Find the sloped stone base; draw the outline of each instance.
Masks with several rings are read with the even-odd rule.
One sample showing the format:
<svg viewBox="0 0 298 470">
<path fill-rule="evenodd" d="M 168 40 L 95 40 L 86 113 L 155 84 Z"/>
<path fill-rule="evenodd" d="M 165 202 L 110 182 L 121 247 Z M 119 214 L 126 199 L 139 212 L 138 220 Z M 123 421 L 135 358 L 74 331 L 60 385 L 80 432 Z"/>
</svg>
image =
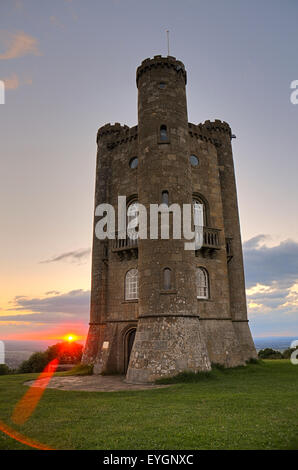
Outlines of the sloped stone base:
<svg viewBox="0 0 298 470">
<path fill-rule="evenodd" d="M 250 329 L 247 321 L 233 321 L 234 328 L 240 347 L 242 355 L 244 361 L 248 361 L 251 359 L 257 359 L 258 356 L 255 347 L 252 337 Z"/>
<path fill-rule="evenodd" d="M 245 362 L 239 342 L 232 323 L 231 319 L 206 319 L 201 319 L 202 332 L 205 338 L 208 353 L 211 363 L 221 364 L 223 366 L 227 368 L 236 367 L 236 366 L 245 365 Z"/>
<path fill-rule="evenodd" d="M 194 316 L 190 317 L 163 316 L 163 317 L 151 316 L 153 317 L 140 317 L 138 325 L 134 345 L 131 353 L 129 365 L 126 377 L 127 383 L 151 383 L 160 377 L 172 376 L 184 371 L 191 371 L 193 372 L 210 370 L 211 366 L 208 356 L 204 338 L 201 332 L 201 328 L 199 318 Z"/>
</svg>

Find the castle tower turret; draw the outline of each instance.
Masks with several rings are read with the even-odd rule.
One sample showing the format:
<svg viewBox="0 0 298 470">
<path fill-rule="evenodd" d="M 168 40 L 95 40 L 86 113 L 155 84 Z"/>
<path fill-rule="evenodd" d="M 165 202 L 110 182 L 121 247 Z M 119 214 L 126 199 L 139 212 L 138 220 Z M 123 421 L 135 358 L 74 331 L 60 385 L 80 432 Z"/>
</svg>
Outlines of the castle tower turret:
<svg viewBox="0 0 298 470">
<path fill-rule="evenodd" d="M 149 382 L 163 375 L 170 375 L 185 370 L 208 370 L 210 366 L 204 339 L 201 334 L 197 305 L 195 283 L 189 281 L 195 279 L 195 268 L 192 260 L 193 252 L 184 249 L 185 240 L 161 239 L 159 234 L 159 240 L 139 240 L 139 253 L 138 264 L 140 284 L 139 293 L 139 318 L 138 327 L 127 374 L 127 380 L 134 382 Z M 149 215 L 149 204 L 162 204 L 165 192 L 169 204 L 178 204 L 182 208 L 184 204 L 192 204 L 191 171 L 189 160 L 187 111 L 185 87 L 186 81 L 186 72 L 183 64 L 172 57 L 157 56 L 152 59 L 144 60 L 137 71 L 138 101 L 138 128 L 139 150 L 138 189 L 139 202 L 145 206 Z"/>
<path fill-rule="evenodd" d="M 111 239 L 99 240 L 94 232 L 92 255 L 92 275 L 90 325 L 83 357 L 83 363 L 94 363 L 94 373 L 125 373 L 127 382 L 138 383 L 151 382 L 160 377 L 174 375 L 183 371 L 209 370 L 212 362 L 228 367 L 242 365 L 256 354 L 247 321 L 242 252 L 231 141 L 231 129 L 227 123 L 218 121 L 195 125 L 188 123 L 186 97 L 186 72 L 183 63 L 172 57 L 156 57 L 144 60 L 137 70 L 138 104 L 138 126 L 131 127 L 107 124 L 99 129 L 97 137 L 97 154 L 95 208 L 102 203 L 110 205 L 117 215 L 119 196 L 126 196 L 127 223 L 130 219 L 130 208 L 136 212 L 139 203 L 147 209 L 147 239 L 142 235 L 132 240 L 117 223 Z M 183 206 L 203 208 L 204 227 L 201 247 L 195 250 L 186 250 L 182 223 L 180 236 L 173 237 L 173 208 L 169 207 L 170 215 L 169 237 L 164 237 L 161 229 L 165 206 L 159 207 L 162 203 L 179 209 L 183 221 Z M 152 205 L 155 205 L 155 222 L 152 226 Z M 95 211 L 94 230 L 99 221 Z"/>
<path fill-rule="evenodd" d="M 248 325 L 243 260 L 240 225 L 237 196 L 237 192 L 232 147 L 231 143 L 232 135 L 230 126 L 225 122 L 217 120 L 213 122 L 206 120 L 202 127 L 207 131 L 210 136 L 216 140 L 217 144 L 218 163 L 220 172 L 220 180 L 223 208 L 223 214 L 225 234 L 227 241 L 227 248 L 230 252 L 231 258 L 228 264 L 228 274 L 230 298 L 230 309 L 232 320 L 242 356 L 244 361 L 257 357 L 256 351 Z"/>
</svg>

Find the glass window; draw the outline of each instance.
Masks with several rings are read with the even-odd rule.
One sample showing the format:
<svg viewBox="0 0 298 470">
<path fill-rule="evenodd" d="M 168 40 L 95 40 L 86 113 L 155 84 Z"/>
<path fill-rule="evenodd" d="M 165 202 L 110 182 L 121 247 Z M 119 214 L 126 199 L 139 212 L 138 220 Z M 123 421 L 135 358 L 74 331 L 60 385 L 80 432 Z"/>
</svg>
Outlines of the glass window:
<svg viewBox="0 0 298 470">
<path fill-rule="evenodd" d="M 134 169 L 138 167 L 138 157 L 134 157 L 130 160 L 129 164 L 130 168 Z"/>
<path fill-rule="evenodd" d="M 163 271 L 163 289 L 166 290 L 170 290 L 172 288 L 171 283 L 171 269 L 167 268 L 166 267 Z"/>
<path fill-rule="evenodd" d="M 162 204 L 164 204 L 168 206 L 169 204 L 169 192 L 167 191 L 162 191 Z"/>
<path fill-rule="evenodd" d="M 204 226 L 205 224 L 205 210 L 204 206 L 201 201 L 193 199 L 193 209 L 194 225 L 199 226 Z"/>
<path fill-rule="evenodd" d="M 160 128 L 160 140 L 163 141 L 168 141 L 167 125 L 166 127 L 166 125 L 162 125 Z"/>
<path fill-rule="evenodd" d="M 139 201 L 135 200 L 128 205 L 127 210 L 127 232 L 129 236 L 130 239 L 137 239 L 138 237 L 139 216 L 138 202 Z"/>
<path fill-rule="evenodd" d="M 190 162 L 193 167 L 198 166 L 199 162 L 198 158 L 194 155 L 190 155 Z"/>
<path fill-rule="evenodd" d="M 166 87 L 166 83 L 164 82 L 160 82 L 159 84 L 159 88 L 162 89 L 164 89 Z"/>
<path fill-rule="evenodd" d="M 200 299 L 208 299 L 209 297 L 209 290 L 208 273 L 206 269 L 201 267 L 197 269 L 197 298 Z"/>
<path fill-rule="evenodd" d="M 208 219 L 207 214 L 206 204 L 205 201 L 197 196 L 193 196 L 193 208 L 194 224 L 196 225 L 203 226 L 207 226 Z"/>
<path fill-rule="evenodd" d="M 136 269 L 131 269 L 126 273 L 125 280 L 125 300 L 133 300 L 138 299 L 138 270 Z"/>
</svg>

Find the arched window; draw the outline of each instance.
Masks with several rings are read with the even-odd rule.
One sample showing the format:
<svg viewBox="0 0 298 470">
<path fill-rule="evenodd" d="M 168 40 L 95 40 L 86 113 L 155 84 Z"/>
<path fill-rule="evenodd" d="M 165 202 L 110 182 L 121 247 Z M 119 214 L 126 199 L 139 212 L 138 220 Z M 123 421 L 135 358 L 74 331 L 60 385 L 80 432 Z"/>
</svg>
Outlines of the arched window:
<svg viewBox="0 0 298 470">
<path fill-rule="evenodd" d="M 130 159 L 129 164 L 130 168 L 132 169 L 136 169 L 138 166 L 138 157 L 134 157 Z"/>
<path fill-rule="evenodd" d="M 207 203 L 203 198 L 196 195 L 194 195 L 193 198 L 193 209 L 194 223 L 199 222 L 198 225 L 208 226 L 208 207 Z"/>
<path fill-rule="evenodd" d="M 125 300 L 133 300 L 138 299 L 138 270 L 136 269 L 131 269 L 126 273 L 125 280 Z"/>
<path fill-rule="evenodd" d="M 189 159 L 192 166 L 194 167 L 198 166 L 199 162 L 199 161 L 196 155 L 190 155 Z"/>
<path fill-rule="evenodd" d="M 197 298 L 200 299 L 208 299 L 209 297 L 209 284 L 208 273 L 206 269 L 201 267 L 197 269 Z"/>
<path fill-rule="evenodd" d="M 168 141 L 168 139 L 167 126 L 165 125 L 161 125 L 160 128 L 160 140 L 163 141 Z"/>
<path fill-rule="evenodd" d="M 170 268 L 165 268 L 163 271 L 163 289 L 166 290 L 171 290 L 172 288 L 172 281 L 171 276 L 172 278 L 172 273 Z"/>
<path fill-rule="evenodd" d="M 168 206 L 169 204 L 169 192 L 167 191 L 162 191 L 162 204 L 164 204 Z"/>
<path fill-rule="evenodd" d="M 135 199 L 128 204 L 127 209 L 127 230 L 130 239 L 137 239 L 138 237 L 139 216 L 138 207 L 138 201 Z"/>
</svg>

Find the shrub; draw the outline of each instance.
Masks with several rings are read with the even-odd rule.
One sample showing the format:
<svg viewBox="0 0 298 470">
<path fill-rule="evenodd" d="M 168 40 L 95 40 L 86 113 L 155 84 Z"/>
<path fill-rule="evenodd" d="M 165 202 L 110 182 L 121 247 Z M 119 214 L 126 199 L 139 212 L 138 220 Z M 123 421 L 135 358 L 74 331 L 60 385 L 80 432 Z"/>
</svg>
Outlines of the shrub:
<svg viewBox="0 0 298 470">
<path fill-rule="evenodd" d="M 292 353 L 297 349 L 298 349 L 298 345 L 296 348 L 289 348 L 285 350 L 284 350 L 282 354 L 284 359 L 290 359 Z"/>
<path fill-rule="evenodd" d="M 198 373 L 185 371 L 171 377 L 166 377 L 160 378 L 155 381 L 156 384 L 165 384 L 184 383 L 188 383 L 199 382 L 199 381 L 207 379 L 211 377 L 211 372 L 208 371 L 204 372 L 199 371 Z"/>
<path fill-rule="evenodd" d="M 23 361 L 18 370 L 19 373 L 23 373 L 40 372 L 45 368 L 49 361 L 45 352 L 35 352 L 30 356 L 28 360 Z"/>
<path fill-rule="evenodd" d="M 212 369 L 223 370 L 225 369 L 224 365 L 219 363 L 212 363 L 211 366 Z"/>
<path fill-rule="evenodd" d="M 0 364 L 0 375 L 6 375 L 10 373 L 11 373 L 11 371 L 9 367 L 5 364 Z"/>
<path fill-rule="evenodd" d="M 31 355 L 27 361 L 23 361 L 18 370 L 19 373 L 23 373 L 42 372 L 48 363 L 54 359 L 58 359 L 60 363 L 71 363 L 78 364 L 81 360 L 83 347 L 79 344 L 75 343 L 61 342 L 47 348 L 47 350 L 43 352 L 36 352 Z"/>
<path fill-rule="evenodd" d="M 270 348 L 266 348 L 264 349 L 259 351 L 258 353 L 258 357 L 261 359 L 281 359 L 283 358 L 283 354 L 279 351 L 274 350 Z"/>
<path fill-rule="evenodd" d="M 76 364 L 81 362 L 83 346 L 79 344 L 75 343 L 62 342 L 49 347 L 46 351 L 47 356 L 49 361 L 57 358 L 62 363 L 74 363 Z"/>
<path fill-rule="evenodd" d="M 75 367 L 68 371 L 63 374 L 64 375 L 74 375 L 78 376 L 91 375 L 93 374 L 93 364 L 89 365 L 81 364 L 77 364 Z"/>
<path fill-rule="evenodd" d="M 260 364 L 263 362 L 259 359 L 255 358 L 251 358 L 247 360 L 246 363 L 247 364 Z"/>
</svg>

